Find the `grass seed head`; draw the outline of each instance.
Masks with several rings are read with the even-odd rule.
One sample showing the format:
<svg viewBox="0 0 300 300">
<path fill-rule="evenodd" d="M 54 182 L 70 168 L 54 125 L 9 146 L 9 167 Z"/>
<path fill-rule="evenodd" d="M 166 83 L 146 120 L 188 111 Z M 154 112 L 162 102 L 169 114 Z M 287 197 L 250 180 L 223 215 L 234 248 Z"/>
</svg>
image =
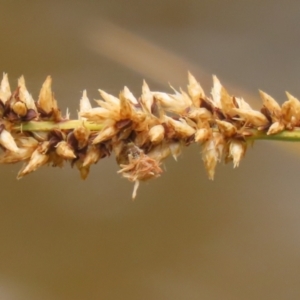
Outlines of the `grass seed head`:
<svg viewBox="0 0 300 300">
<path fill-rule="evenodd" d="M 133 197 L 135 197 L 140 182 L 159 177 L 162 173 L 161 162 L 171 155 L 176 160 L 184 147 L 197 142 L 202 148 L 202 157 L 209 179 L 213 179 L 217 163 L 221 161 L 233 161 L 234 168 L 238 166 L 246 151 L 246 139 L 253 138 L 257 135 L 273 135 L 284 130 L 297 130 L 300 125 L 300 102 L 294 97 L 287 93 L 288 100 L 281 107 L 273 98 L 264 92 L 259 92 L 264 103 L 261 111 L 255 110 L 242 98 L 232 96 L 222 85 L 217 77 L 213 76 L 213 86 L 210 97 L 206 96 L 202 88 L 195 78 L 189 72 L 188 79 L 188 92 L 172 89 L 173 93 L 152 92 L 147 84 L 143 82 L 141 97 L 135 97 L 126 86 L 117 97 L 100 90 L 101 100 L 95 100 L 97 107 L 92 107 L 85 90 L 80 100 L 78 120 L 69 120 L 68 114 L 62 116 L 53 95 L 50 75 L 46 78 L 36 103 L 26 87 L 24 77 L 19 77 L 17 90 L 11 93 L 7 75 L 4 74 L 0 86 L 0 163 L 26 162 L 18 175 L 18 179 L 36 170 L 45 164 L 62 167 L 67 160 L 80 171 L 81 178 L 85 179 L 89 175 L 90 166 L 113 153 L 120 167 L 119 174 L 134 183 Z"/>
</svg>

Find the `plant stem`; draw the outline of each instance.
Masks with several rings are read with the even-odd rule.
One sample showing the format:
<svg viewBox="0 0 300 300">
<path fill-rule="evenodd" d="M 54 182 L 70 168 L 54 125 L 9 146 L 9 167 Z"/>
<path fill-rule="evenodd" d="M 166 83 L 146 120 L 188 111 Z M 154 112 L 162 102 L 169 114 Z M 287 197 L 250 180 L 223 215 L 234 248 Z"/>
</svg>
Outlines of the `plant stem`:
<svg viewBox="0 0 300 300">
<path fill-rule="evenodd" d="M 83 126 L 87 128 L 92 131 L 99 131 L 103 128 L 102 124 L 90 122 L 85 120 L 67 120 L 62 122 L 44 121 L 35 121 L 25 122 L 20 124 L 13 127 L 13 130 L 18 131 L 50 131 L 56 129 L 67 130 L 71 130 L 78 127 Z M 276 134 L 269 135 L 264 131 L 260 131 L 256 129 L 250 129 L 246 130 L 252 135 L 246 137 L 247 140 L 274 140 L 281 141 L 300 142 L 300 128 L 296 128 L 290 131 L 286 130 Z"/>
<path fill-rule="evenodd" d="M 92 131 L 99 131 L 103 128 L 102 124 L 93 123 L 85 120 L 68 120 L 60 122 L 46 121 L 35 121 L 25 122 L 20 124 L 13 127 L 13 130 L 22 131 L 50 131 L 56 129 L 67 130 L 71 130 L 78 127 L 83 126 L 91 130 Z"/>
<path fill-rule="evenodd" d="M 282 141 L 295 142 L 299 142 L 300 140 L 300 128 L 295 128 L 295 129 L 288 131 L 289 130 L 285 130 L 276 134 L 268 135 L 267 134 L 265 131 L 260 131 L 256 129 L 251 129 L 249 130 L 252 135 L 248 137 L 245 137 L 249 140 L 273 140 Z"/>
</svg>

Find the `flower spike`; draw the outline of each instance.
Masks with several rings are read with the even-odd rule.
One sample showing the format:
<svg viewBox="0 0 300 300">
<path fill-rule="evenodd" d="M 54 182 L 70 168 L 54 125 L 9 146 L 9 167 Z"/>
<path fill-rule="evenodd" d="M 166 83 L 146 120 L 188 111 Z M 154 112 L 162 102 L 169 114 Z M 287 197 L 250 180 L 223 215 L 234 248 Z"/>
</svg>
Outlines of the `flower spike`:
<svg viewBox="0 0 300 300">
<path fill-rule="evenodd" d="M 83 180 L 87 177 L 91 166 L 100 160 L 113 154 L 120 168 L 118 172 L 125 178 L 134 183 L 133 198 L 135 198 L 140 183 L 160 176 L 163 171 L 161 167 L 163 160 L 172 155 L 176 161 L 183 148 L 195 142 L 201 147 L 202 158 L 210 180 L 214 179 L 216 164 L 221 161 L 233 163 L 233 168 L 238 167 L 247 150 L 248 140 L 265 139 L 300 140 L 300 102 L 287 92 L 287 101 L 280 106 L 269 94 L 259 91 L 263 102 L 261 110 L 254 110 L 243 98 L 232 96 L 223 86 L 217 77 L 213 76 L 213 87 L 210 95 L 206 96 L 201 86 L 192 74 L 188 73 L 188 81 L 187 92 L 181 89 L 168 93 L 152 91 L 144 80 L 140 97 L 135 97 L 125 85 L 118 98 L 99 89 L 102 99 L 95 100 L 98 106 L 93 108 L 84 89 L 79 105 L 78 120 L 69 120 L 69 114 L 62 116 L 51 87 L 53 81 L 49 75 L 43 84 L 37 102 L 27 90 L 23 75 L 18 81 L 18 86 L 12 93 L 6 73 L 0 84 L 0 163 L 14 163 L 22 161 L 25 163 L 18 176 L 18 179 L 46 165 L 62 167 L 67 161 L 78 169 Z"/>
</svg>

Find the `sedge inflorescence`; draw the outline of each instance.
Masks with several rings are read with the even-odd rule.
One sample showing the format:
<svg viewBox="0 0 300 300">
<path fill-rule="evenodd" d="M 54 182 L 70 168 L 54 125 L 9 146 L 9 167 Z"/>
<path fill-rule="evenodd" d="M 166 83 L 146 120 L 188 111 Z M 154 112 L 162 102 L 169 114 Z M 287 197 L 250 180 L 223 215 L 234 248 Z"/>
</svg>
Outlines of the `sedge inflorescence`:
<svg viewBox="0 0 300 300">
<path fill-rule="evenodd" d="M 254 135 L 255 131 L 273 135 L 285 130 L 292 130 L 300 125 L 300 101 L 287 93 L 288 100 L 281 106 L 268 94 L 260 92 L 263 103 L 261 111 L 254 110 L 243 98 L 231 96 L 214 75 L 213 80 L 213 87 L 210 95 L 206 95 L 197 80 L 189 73 L 187 91 L 173 89 L 173 93 L 167 93 L 151 91 L 146 83 L 143 83 L 141 96 L 137 99 L 126 86 L 117 98 L 99 89 L 102 100 L 95 100 L 98 106 L 93 108 L 85 90 L 80 101 L 79 115 L 77 120 L 70 120 L 68 113 L 63 116 L 54 97 L 51 87 L 52 77 L 48 76 L 42 87 L 37 102 L 27 90 L 23 76 L 19 79 L 17 89 L 11 92 L 7 74 L 4 74 L 0 87 L 0 142 L 1 148 L 0 163 L 16 163 L 23 160 L 24 164 L 18 174 L 18 179 L 45 165 L 62 167 L 67 160 L 79 170 L 81 176 L 84 180 L 88 175 L 90 166 L 113 153 L 120 168 L 118 172 L 134 184 L 133 199 L 140 182 L 161 176 L 162 171 L 161 164 L 166 157 L 173 156 L 176 160 L 183 147 L 195 143 L 202 146 L 202 158 L 210 179 L 214 178 L 216 164 L 222 160 L 226 162 L 232 161 L 234 168 L 238 166 L 246 151 L 249 138 Z"/>
</svg>

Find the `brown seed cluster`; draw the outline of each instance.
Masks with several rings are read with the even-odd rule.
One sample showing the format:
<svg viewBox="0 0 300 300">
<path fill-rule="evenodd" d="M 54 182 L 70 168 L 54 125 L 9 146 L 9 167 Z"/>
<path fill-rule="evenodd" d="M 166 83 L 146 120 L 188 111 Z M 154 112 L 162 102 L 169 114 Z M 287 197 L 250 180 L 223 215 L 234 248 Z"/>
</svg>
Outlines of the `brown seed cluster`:
<svg viewBox="0 0 300 300">
<path fill-rule="evenodd" d="M 151 91 L 146 83 L 143 83 L 141 96 L 137 99 L 126 86 L 117 98 L 99 89 L 102 100 L 95 100 L 98 106 L 93 109 L 85 91 L 81 97 L 78 121 L 70 120 L 68 115 L 62 116 L 51 88 L 51 77 L 48 77 L 42 86 L 37 102 L 33 100 L 31 94 L 27 91 L 23 76 L 19 79 L 17 89 L 12 93 L 5 73 L 0 86 L 0 146 L 2 150 L 0 154 L 0 163 L 8 163 L 25 162 L 18 175 L 18 179 L 32 172 L 44 165 L 63 167 L 64 161 L 68 161 L 79 170 L 83 180 L 87 177 L 91 165 L 113 153 L 120 167 L 119 173 L 135 184 L 133 195 L 135 197 L 139 182 L 158 177 L 162 173 L 161 164 L 164 159 L 171 155 L 176 159 L 181 152 L 182 147 L 195 143 L 202 145 L 202 158 L 210 179 L 214 179 L 216 164 L 222 160 L 226 162 L 233 161 L 234 168 L 238 166 L 247 149 L 247 137 L 251 136 L 252 128 L 271 135 L 286 130 L 292 130 L 300 125 L 300 101 L 287 93 L 288 100 L 281 106 L 268 94 L 260 92 L 264 107 L 259 111 L 255 110 L 242 98 L 231 96 L 221 84 L 217 78 L 213 76 L 213 87 L 210 95 L 206 95 L 200 85 L 193 76 L 189 73 L 187 92 L 174 90 L 173 94 Z M 23 130 L 24 124 L 42 122 L 53 122 L 52 130 L 43 130 L 37 126 L 31 130 Z M 62 124 L 76 124 L 67 129 L 60 129 Z M 100 124 L 99 129 L 95 130 L 90 124 Z"/>
</svg>

